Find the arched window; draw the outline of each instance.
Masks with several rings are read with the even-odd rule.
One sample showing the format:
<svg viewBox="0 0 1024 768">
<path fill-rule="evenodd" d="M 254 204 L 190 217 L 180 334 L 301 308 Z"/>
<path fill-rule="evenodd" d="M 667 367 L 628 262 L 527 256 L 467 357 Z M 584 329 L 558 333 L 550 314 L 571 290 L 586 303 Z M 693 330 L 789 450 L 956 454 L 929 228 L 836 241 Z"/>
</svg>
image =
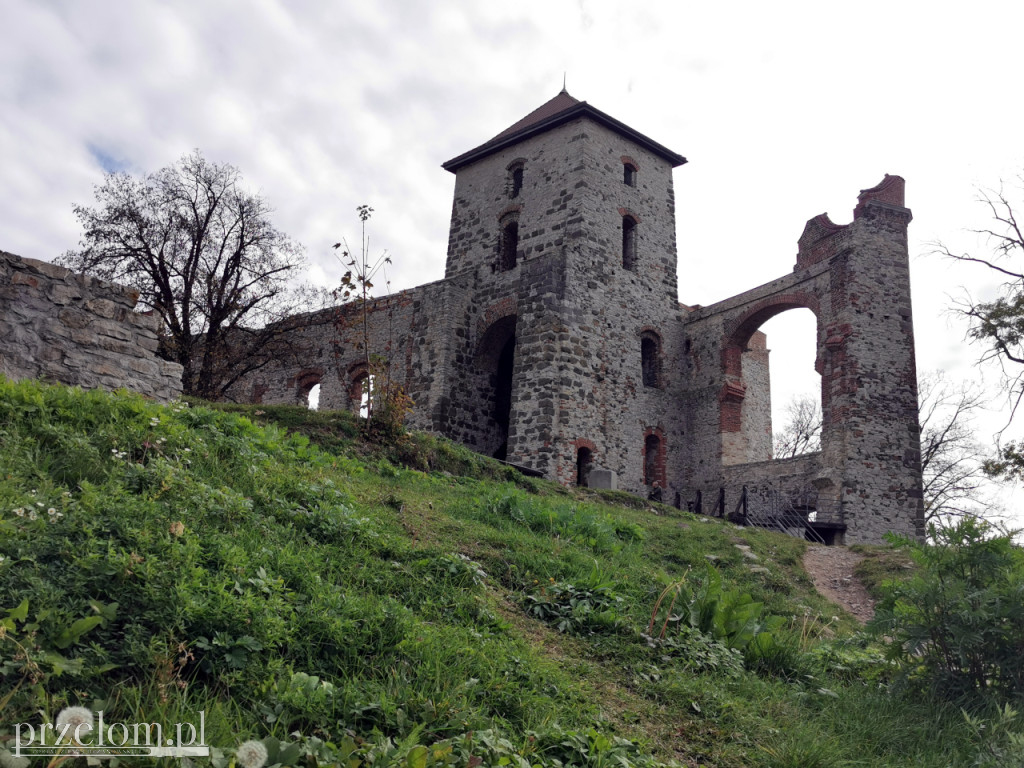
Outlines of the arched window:
<svg viewBox="0 0 1024 768">
<path fill-rule="evenodd" d="M 510 199 L 514 199 L 518 197 L 522 190 L 524 175 L 524 160 L 516 160 L 507 167 L 509 173 L 508 180 L 508 195 Z"/>
<path fill-rule="evenodd" d="M 350 409 L 364 418 L 368 418 L 372 410 L 372 398 L 373 376 L 369 375 L 365 368 L 359 368 L 353 377 L 349 390 Z"/>
<path fill-rule="evenodd" d="M 519 240 L 518 223 L 517 219 L 510 219 L 503 224 L 500 237 L 499 271 L 507 271 L 513 269 L 516 265 Z"/>
<path fill-rule="evenodd" d="M 577 449 L 576 466 L 576 485 L 583 487 L 588 486 L 589 473 L 592 467 L 593 459 L 593 454 L 591 449 L 587 447 L 581 447 Z"/>
<path fill-rule="evenodd" d="M 318 406 L 319 400 L 319 387 L 323 374 L 322 369 L 306 369 L 298 374 L 295 379 L 296 389 L 296 399 L 298 403 L 314 409 Z M 315 388 L 316 405 L 311 397 Z"/>
<path fill-rule="evenodd" d="M 641 336 L 641 346 L 642 380 L 644 387 L 661 387 L 661 338 L 652 331 L 645 331 Z"/>
<path fill-rule="evenodd" d="M 636 179 L 637 169 L 635 165 L 630 162 L 624 162 L 623 169 L 623 180 L 625 184 L 632 187 L 636 187 Z"/>
<path fill-rule="evenodd" d="M 622 264 L 625 269 L 631 270 L 635 268 L 636 258 L 636 229 L 637 221 L 631 216 L 627 215 L 622 218 Z"/>
</svg>

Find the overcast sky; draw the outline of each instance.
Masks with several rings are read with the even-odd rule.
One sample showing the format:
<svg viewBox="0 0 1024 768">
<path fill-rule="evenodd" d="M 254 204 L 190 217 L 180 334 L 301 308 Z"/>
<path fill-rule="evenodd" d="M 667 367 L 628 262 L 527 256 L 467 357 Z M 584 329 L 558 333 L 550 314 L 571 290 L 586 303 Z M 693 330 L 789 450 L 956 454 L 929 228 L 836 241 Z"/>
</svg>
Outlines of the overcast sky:
<svg viewBox="0 0 1024 768">
<path fill-rule="evenodd" d="M 962 284 L 979 296 L 990 295 L 995 283 L 987 273 L 926 256 L 929 241 L 942 240 L 962 249 L 980 247 L 963 229 L 986 225 L 985 211 L 974 202 L 976 186 L 995 187 L 1024 169 L 1021 30 L 1024 26 L 1024 3 L 818 2 L 544 2 L 284 0 L 165 2 L 0 0 L 0 249 L 49 261 L 79 241 L 72 204 L 88 203 L 105 170 L 155 171 L 197 147 L 211 161 L 234 163 L 275 209 L 274 224 L 305 245 L 313 280 L 329 285 L 341 274 L 330 245 L 343 237 L 358 239 L 356 205 L 371 204 L 373 248 L 392 252 L 394 288 L 442 278 L 454 179 L 439 164 L 487 140 L 559 92 L 565 74 L 570 92 L 690 159 L 675 172 L 681 301 L 706 305 L 790 272 L 798 238 L 807 219 L 826 210 L 836 223 L 848 223 L 858 193 L 891 172 L 907 179 L 919 369 L 947 369 L 954 377 L 976 376 L 978 351 L 963 344 L 963 327 L 944 312 Z M 773 353 L 773 397 L 777 406 L 813 385 L 813 319 L 788 312 L 765 327 Z M 1003 422 L 993 415 L 985 437 Z"/>
</svg>

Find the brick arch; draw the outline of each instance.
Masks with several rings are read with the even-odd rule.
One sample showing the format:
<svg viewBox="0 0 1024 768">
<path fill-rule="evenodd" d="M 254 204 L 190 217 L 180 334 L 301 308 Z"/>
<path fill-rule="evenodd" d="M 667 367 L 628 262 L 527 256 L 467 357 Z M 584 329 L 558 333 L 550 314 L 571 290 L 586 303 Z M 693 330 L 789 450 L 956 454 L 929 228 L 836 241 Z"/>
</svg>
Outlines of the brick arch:
<svg viewBox="0 0 1024 768">
<path fill-rule="evenodd" d="M 753 303 L 725 325 L 722 346 L 722 367 L 723 381 L 718 394 L 719 410 L 719 428 L 722 433 L 741 433 L 743 429 L 743 413 L 747 386 L 743 379 L 743 355 L 749 345 L 751 338 L 766 321 L 782 313 L 794 309 L 809 309 L 815 314 L 817 329 L 816 358 L 815 369 L 822 374 L 822 361 L 821 344 L 823 336 L 821 305 L 821 300 L 816 293 L 805 291 L 789 291 L 765 297 Z M 828 395 L 823 376 L 820 398 L 823 411 L 828 409 Z M 822 436 L 823 445 L 832 436 L 826 428 Z"/>
<path fill-rule="evenodd" d="M 502 349 L 507 342 L 515 336 L 518 317 L 514 312 L 494 319 L 478 336 L 474 357 L 474 363 L 479 370 L 491 370 L 496 368 Z"/>
<path fill-rule="evenodd" d="M 358 413 L 360 410 L 365 381 L 369 376 L 369 370 L 365 362 L 356 362 L 349 366 L 345 377 L 347 382 L 346 390 L 348 398 L 347 408 Z"/>
<path fill-rule="evenodd" d="M 303 402 L 307 398 L 310 391 L 315 385 L 320 384 L 324 375 L 324 368 L 308 368 L 302 370 L 296 374 L 293 380 L 296 392 L 296 397 L 299 402 Z"/>
<path fill-rule="evenodd" d="M 722 368 L 727 376 L 741 376 L 741 357 L 753 334 L 769 319 L 788 310 L 802 308 L 810 309 L 815 315 L 820 329 L 821 321 L 820 299 L 814 294 L 803 292 L 791 292 L 765 298 L 755 303 L 736 319 L 727 324 L 722 347 L 723 352 Z"/>
</svg>

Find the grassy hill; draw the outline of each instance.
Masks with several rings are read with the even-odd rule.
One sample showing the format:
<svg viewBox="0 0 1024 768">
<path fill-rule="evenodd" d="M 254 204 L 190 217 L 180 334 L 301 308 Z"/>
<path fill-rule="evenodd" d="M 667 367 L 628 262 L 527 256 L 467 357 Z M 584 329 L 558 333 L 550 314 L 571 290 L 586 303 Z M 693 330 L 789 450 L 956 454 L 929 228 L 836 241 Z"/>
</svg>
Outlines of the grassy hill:
<svg viewBox="0 0 1024 768">
<path fill-rule="evenodd" d="M 972 732 L 958 711 L 900 692 L 890 667 L 850 619 L 815 592 L 801 566 L 802 541 L 695 516 L 619 494 L 569 490 L 523 476 L 455 445 L 423 435 L 408 435 L 386 445 L 363 442 L 352 415 L 288 408 L 159 406 L 133 396 L 0 381 L 0 741 L 11 738 L 14 723 L 51 719 L 68 704 L 104 710 L 107 722 L 182 721 L 203 709 L 217 767 L 230 765 L 233 748 L 248 738 L 265 739 L 272 763 L 287 765 L 460 766 L 654 765 L 674 761 L 687 766 L 974 766 Z"/>
</svg>

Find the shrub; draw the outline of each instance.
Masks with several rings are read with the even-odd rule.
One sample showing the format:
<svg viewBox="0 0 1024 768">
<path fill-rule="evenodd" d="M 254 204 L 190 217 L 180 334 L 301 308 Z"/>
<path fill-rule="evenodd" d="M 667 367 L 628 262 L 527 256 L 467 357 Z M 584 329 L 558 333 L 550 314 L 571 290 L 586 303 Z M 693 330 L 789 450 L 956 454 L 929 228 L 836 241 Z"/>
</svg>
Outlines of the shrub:
<svg viewBox="0 0 1024 768">
<path fill-rule="evenodd" d="M 689 574 L 663 591 L 653 610 L 647 634 L 652 636 L 656 630 L 664 637 L 668 628 L 683 625 L 699 630 L 733 649 L 744 650 L 749 646 L 755 655 L 765 651 L 772 645 L 771 633 L 779 630 L 784 622 L 783 617 L 772 616 L 762 617 L 763 603 L 754 601 L 750 594 L 737 589 L 723 590 L 721 574 L 709 564 L 701 576 L 694 577 Z M 660 619 L 664 607 L 664 618 Z"/>
<path fill-rule="evenodd" d="M 907 549 L 918 567 L 914 576 L 905 582 L 888 582 L 870 629 L 886 642 L 888 656 L 899 664 L 906 678 L 922 681 L 941 695 L 954 699 L 981 693 L 1005 700 L 1024 694 L 1024 561 L 1024 552 L 1012 542 L 1012 534 L 998 533 L 983 521 L 967 518 L 947 528 L 930 527 L 931 545 L 894 537 L 893 543 Z"/>
</svg>

